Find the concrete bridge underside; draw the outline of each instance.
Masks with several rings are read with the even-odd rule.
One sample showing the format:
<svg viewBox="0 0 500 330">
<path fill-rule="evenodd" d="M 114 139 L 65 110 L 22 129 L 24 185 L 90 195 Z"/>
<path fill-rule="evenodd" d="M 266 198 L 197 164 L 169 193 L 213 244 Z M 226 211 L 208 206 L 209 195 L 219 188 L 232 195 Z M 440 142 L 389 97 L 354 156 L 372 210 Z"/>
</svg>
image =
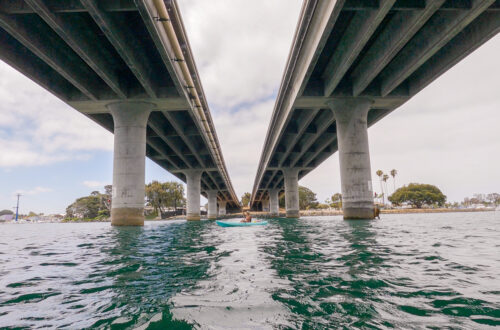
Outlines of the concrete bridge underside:
<svg viewBox="0 0 500 330">
<path fill-rule="evenodd" d="M 229 178 L 218 140 L 177 5 L 175 1 L 91 0 L 0 0 L 0 58 L 77 110 L 115 134 L 112 217 L 112 223 L 116 225 L 142 225 L 144 200 L 144 165 L 146 156 L 188 184 L 188 218 L 199 219 L 200 192 L 209 199 L 211 217 L 217 214 L 217 203 L 221 211 L 239 209 L 239 203 Z"/>
<path fill-rule="evenodd" d="M 305 0 L 266 138 L 252 192 L 251 205 L 256 208 L 268 207 L 285 189 L 287 214 L 291 217 L 298 217 L 297 182 L 338 150 L 345 218 L 373 218 L 373 198 L 367 128 L 403 104 L 433 81 L 500 31 L 500 1 L 490 0 L 378 0 L 355 0 L 333 1 Z M 270 213 L 277 213 L 277 206 L 270 206 Z"/>
</svg>

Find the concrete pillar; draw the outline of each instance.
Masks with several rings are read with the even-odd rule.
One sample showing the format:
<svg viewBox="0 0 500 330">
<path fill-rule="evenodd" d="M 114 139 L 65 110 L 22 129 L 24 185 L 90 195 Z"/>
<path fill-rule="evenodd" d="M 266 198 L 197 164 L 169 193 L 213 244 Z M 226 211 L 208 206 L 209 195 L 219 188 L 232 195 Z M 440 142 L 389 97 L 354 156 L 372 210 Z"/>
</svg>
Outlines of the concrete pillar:
<svg viewBox="0 0 500 330">
<path fill-rule="evenodd" d="M 269 189 L 268 191 L 270 198 L 270 209 L 269 211 L 271 216 L 279 216 L 279 195 L 280 189 Z"/>
<path fill-rule="evenodd" d="M 226 207 L 227 201 L 219 201 L 219 215 L 226 215 Z"/>
<path fill-rule="evenodd" d="M 295 168 L 284 168 L 283 170 L 285 185 L 285 196 L 286 218 L 299 218 L 299 204 L 298 181 L 298 177 L 299 169 Z"/>
<path fill-rule="evenodd" d="M 208 211 L 207 213 L 208 219 L 213 220 L 217 218 L 217 190 L 209 190 L 207 191 L 208 203 Z"/>
<path fill-rule="evenodd" d="M 269 204 L 270 204 L 268 199 L 266 200 L 262 200 L 262 211 L 265 212 L 269 212 Z"/>
<path fill-rule="evenodd" d="M 148 118 L 152 109 L 155 105 L 151 103 L 143 102 L 135 102 L 118 102 L 109 104 L 106 106 L 111 113 L 114 121 L 114 151 L 111 220 L 111 224 L 115 226 L 144 226 L 145 181 L 146 130 Z"/>
<path fill-rule="evenodd" d="M 202 170 L 187 170 L 183 172 L 185 173 L 187 180 L 187 209 L 186 220 L 200 220 L 200 196 L 201 192 L 200 188 L 201 184 L 201 176 L 203 172 Z"/>
<path fill-rule="evenodd" d="M 373 193 L 371 176 L 371 172 L 367 126 L 367 115 L 373 100 L 362 98 L 347 98 L 345 99 L 335 99 L 329 102 L 329 106 L 333 110 L 336 122 L 340 166 L 342 198 L 344 219 L 374 219 L 374 212 Z"/>
</svg>

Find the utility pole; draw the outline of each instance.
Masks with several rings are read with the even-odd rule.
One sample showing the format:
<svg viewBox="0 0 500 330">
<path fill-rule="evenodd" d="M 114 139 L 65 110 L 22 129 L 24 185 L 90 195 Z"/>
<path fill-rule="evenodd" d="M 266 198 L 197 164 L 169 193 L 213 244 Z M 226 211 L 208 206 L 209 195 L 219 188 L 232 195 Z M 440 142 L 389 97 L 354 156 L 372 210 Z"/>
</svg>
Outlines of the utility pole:
<svg viewBox="0 0 500 330">
<path fill-rule="evenodd" d="M 19 201 L 21 194 L 18 193 L 17 196 L 17 200 L 16 213 L 16 217 L 15 221 L 17 222 L 18 221 L 19 207 Z"/>
</svg>

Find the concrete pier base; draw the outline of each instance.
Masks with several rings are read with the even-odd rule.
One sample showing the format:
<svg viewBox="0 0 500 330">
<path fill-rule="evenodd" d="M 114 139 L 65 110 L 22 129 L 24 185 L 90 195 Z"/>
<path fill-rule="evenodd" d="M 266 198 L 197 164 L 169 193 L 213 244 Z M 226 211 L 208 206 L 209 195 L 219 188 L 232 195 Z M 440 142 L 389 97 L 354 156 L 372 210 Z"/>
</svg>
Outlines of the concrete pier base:
<svg viewBox="0 0 500 330">
<path fill-rule="evenodd" d="M 270 189 L 268 191 L 270 198 L 269 197 L 270 205 L 269 214 L 272 216 L 279 216 L 279 195 L 280 189 Z"/>
<path fill-rule="evenodd" d="M 226 209 L 227 201 L 219 201 L 219 215 L 226 215 Z"/>
<path fill-rule="evenodd" d="M 374 219 L 374 209 L 370 159 L 367 126 L 367 115 L 373 100 L 362 98 L 347 98 L 345 99 L 335 99 L 329 102 L 329 105 L 333 111 L 336 122 L 339 153 L 342 198 L 344 219 Z"/>
<path fill-rule="evenodd" d="M 299 211 L 299 204 L 298 181 L 298 177 L 299 169 L 295 168 L 286 168 L 282 170 L 284 175 L 285 191 L 285 196 L 286 218 L 300 218 Z"/>
<path fill-rule="evenodd" d="M 186 176 L 187 186 L 187 195 L 186 218 L 188 220 L 200 220 L 200 199 L 201 189 L 200 191 L 201 183 L 201 178 L 203 171 L 201 170 L 187 170 L 183 172 Z"/>
<path fill-rule="evenodd" d="M 209 190 L 208 192 L 207 190 L 208 204 L 208 210 L 207 215 L 208 219 L 212 220 L 216 219 L 218 214 L 217 211 L 217 190 Z"/>
<path fill-rule="evenodd" d="M 262 211 L 265 212 L 269 212 L 270 208 L 270 202 L 267 198 L 267 200 L 262 200 Z"/>
<path fill-rule="evenodd" d="M 146 140 L 146 127 L 149 116 L 154 104 L 145 102 L 119 102 L 106 105 L 112 115 L 114 122 L 114 151 L 111 220 L 111 224 L 115 226 L 140 226 L 144 225 L 145 170 Z"/>
</svg>

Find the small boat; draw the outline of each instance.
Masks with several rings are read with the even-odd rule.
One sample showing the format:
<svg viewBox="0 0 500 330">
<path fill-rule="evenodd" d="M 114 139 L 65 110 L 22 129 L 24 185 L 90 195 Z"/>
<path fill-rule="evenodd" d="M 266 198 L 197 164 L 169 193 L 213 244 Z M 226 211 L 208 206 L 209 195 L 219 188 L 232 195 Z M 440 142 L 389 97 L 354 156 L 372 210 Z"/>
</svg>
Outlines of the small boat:
<svg viewBox="0 0 500 330">
<path fill-rule="evenodd" d="M 267 221 L 255 221 L 249 222 L 231 221 L 216 221 L 217 224 L 222 227 L 241 227 L 250 226 L 263 225 L 267 225 Z"/>
</svg>

